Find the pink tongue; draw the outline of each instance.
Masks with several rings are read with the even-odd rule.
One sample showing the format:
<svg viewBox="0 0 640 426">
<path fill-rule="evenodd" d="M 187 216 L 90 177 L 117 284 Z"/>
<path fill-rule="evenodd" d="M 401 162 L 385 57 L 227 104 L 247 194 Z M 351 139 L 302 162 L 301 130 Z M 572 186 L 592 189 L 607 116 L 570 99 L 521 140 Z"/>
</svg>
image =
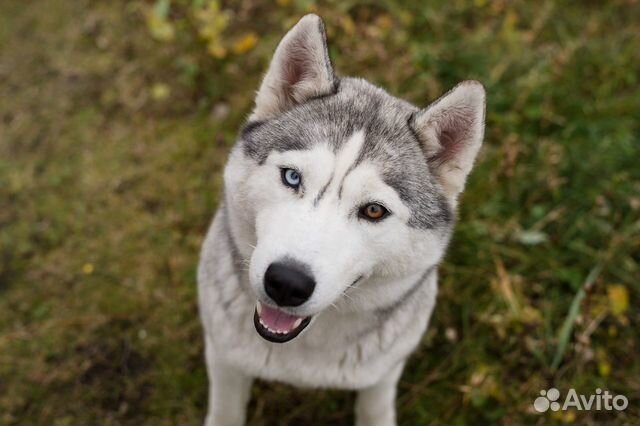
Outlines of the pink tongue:
<svg viewBox="0 0 640 426">
<path fill-rule="evenodd" d="M 290 332 L 294 327 L 294 323 L 299 319 L 304 317 L 297 316 L 288 314 L 277 309 L 261 304 L 260 318 L 267 327 L 272 330 L 284 332 Z"/>
</svg>

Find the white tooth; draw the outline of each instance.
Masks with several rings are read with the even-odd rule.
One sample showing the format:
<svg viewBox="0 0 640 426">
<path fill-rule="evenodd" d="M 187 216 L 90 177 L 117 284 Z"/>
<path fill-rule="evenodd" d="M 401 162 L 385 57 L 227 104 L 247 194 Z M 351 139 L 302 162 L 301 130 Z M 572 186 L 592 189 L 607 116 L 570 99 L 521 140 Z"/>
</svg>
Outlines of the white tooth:
<svg viewBox="0 0 640 426">
<path fill-rule="evenodd" d="M 302 318 L 298 318 L 294 323 L 292 329 L 294 329 L 300 326 L 303 320 Z"/>
<path fill-rule="evenodd" d="M 257 305 L 257 307 L 256 307 L 258 315 L 260 316 L 262 311 L 262 305 L 258 300 Z"/>
</svg>

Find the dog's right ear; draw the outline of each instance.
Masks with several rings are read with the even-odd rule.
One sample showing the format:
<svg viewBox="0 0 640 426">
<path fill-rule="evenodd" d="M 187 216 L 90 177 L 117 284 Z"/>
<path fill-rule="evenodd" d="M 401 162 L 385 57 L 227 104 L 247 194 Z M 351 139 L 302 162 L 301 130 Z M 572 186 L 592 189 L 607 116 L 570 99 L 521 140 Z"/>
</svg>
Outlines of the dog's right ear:
<svg viewBox="0 0 640 426">
<path fill-rule="evenodd" d="M 257 95 L 255 108 L 249 120 L 262 120 L 271 118 L 285 111 L 314 97 L 335 93 L 337 84 L 328 52 L 323 21 L 316 15 L 310 14 L 305 16 L 287 33 L 278 46 Z"/>
<path fill-rule="evenodd" d="M 483 140 L 484 130 L 485 100 L 485 90 L 481 83 L 474 81 L 464 81 L 429 106 L 411 117 L 409 124 L 421 143 L 429 164 L 431 168 L 439 179 L 449 199 L 454 202 L 459 194 L 463 190 L 466 178 L 471 170 Z"/>
</svg>

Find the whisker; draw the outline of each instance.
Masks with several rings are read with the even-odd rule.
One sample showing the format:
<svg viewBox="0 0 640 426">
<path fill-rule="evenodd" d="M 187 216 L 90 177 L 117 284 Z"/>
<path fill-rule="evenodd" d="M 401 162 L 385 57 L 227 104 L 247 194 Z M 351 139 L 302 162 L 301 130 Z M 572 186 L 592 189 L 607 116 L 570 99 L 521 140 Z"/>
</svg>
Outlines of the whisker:
<svg viewBox="0 0 640 426">
<path fill-rule="evenodd" d="M 352 301 L 355 301 L 355 299 L 345 291 L 343 291 L 342 294 L 348 299 Z"/>
<path fill-rule="evenodd" d="M 341 293 L 345 296 L 345 299 L 344 299 L 346 303 L 352 305 L 350 306 L 354 308 L 357 307 L 357 302 L 355 299 L 345 292 Z"/>
</svg>

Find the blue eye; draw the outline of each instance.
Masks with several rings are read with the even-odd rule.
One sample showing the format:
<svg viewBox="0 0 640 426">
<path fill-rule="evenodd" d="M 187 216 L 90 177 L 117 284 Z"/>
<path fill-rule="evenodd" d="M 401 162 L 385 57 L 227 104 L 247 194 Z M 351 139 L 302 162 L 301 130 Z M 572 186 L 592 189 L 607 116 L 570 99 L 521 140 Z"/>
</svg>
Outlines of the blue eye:
<svg viewBox="0 0 640 426">
<path fill-rule="evenodd" d="M 290 187 L 296 189 L 300 186 L 301 180 L 301 176 L 296 170 L 288 168 L 281 169 L 281 174 L 282 180 L 285 185 Z"/>
</svg>

